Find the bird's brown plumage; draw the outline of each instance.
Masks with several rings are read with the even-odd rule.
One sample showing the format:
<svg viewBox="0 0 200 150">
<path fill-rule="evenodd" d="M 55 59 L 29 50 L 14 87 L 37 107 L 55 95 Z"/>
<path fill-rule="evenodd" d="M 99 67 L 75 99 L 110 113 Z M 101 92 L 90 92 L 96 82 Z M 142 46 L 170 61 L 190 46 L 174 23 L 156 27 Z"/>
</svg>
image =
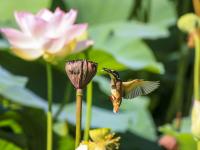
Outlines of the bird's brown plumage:
<svg viewBox="0 0 200 150">
<path fill-rule="evenodd" d="M 148 94 L 158 88 L 159 84 L 159 82 L 157 81 L 145 81 L 141 79 L 135 79 L 130 81 L 124 82 L 123 83 L 119 77 L 119 74 L 115 71 L 110 69 L 104 68 L 103 70 L 105 71 L 110 75 L 111 79 L 111 94 L 110 98 L 112 102 L 113 106 L 113 110 L 115 113 L 118 112 L 120 105 L 121 105 L 122 97 L 126 99 L 131 99 L 136 97 L 139 96 Z"/>
</svg>

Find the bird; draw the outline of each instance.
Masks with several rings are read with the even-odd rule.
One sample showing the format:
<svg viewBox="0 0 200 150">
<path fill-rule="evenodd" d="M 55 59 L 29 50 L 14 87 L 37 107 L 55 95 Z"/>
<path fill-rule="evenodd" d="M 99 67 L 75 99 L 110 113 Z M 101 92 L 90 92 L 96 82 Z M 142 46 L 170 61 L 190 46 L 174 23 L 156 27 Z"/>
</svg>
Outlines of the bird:
<svg viewBox="0 0 200 150">
<path fill-rule="evenodd" d="M 136 79 L 125 82 L 124 82 L 121 80 L 118 72 L 114 70 L 106 68 L 103 68 L 103 71 L 107 72 L 110 76 L 111 80 L 111 96 L 109 96 L 110 99 L 113 105 L 113 112 L 116 113 L 118 112 L 122 101 L 122 97 L 124 99 L 132 99 L 138 96 L 145 95 L 149 94 L 150 93 L 159 87 L 160 83 L 159 81 L 146 81 L 142 79 Z"/>
</svg>

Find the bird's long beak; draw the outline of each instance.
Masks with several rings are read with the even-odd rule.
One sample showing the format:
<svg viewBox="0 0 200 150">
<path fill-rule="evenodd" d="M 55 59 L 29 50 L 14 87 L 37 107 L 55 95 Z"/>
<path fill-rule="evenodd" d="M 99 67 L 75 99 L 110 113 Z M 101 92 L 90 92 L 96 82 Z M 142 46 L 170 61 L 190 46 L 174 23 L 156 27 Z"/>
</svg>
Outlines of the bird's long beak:
<svg viewBox="0 0 200 150">
<path fill-rule="evenodd" d="M 120 107 L 116 108 L 114 106 L 113 111 L 115 114 L 118 113 L 119 109 L 119 108 Z"/>
<path fill-rule="evenodd" d="M 118 113 L 119 109 L 119 104 L 115 103 L 113 103 L 113 111 L 114 113 Z"/>
</svg>

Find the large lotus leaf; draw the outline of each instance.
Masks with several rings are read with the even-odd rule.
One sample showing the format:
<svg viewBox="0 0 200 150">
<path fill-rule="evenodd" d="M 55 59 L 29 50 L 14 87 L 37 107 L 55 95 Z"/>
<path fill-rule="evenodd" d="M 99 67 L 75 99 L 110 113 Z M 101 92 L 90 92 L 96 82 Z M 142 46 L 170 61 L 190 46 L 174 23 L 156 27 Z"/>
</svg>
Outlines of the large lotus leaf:
<svg viewBox="0 0 200 150">
<path fill-rule="evenodd" d="M 113 36 L 123 37 L 124 38 L 128 38 L 128 40 L 133 39 L 143 38 L 146 39 L 156 39 L 169 36 L 169 32 L 166 28 L 159 25 L 148 23 L 147 24 L 137 21 L 130 21 L 128 22 L 122 22 L 106 23 L 98 25 L 94 25 L 89 28 L 89 32 L 92 38 L 93 39 L 94 39 L 97 44 L 99 43 L 104 44 L 101 42 L 104 42 Z"/>
<path fill-rule="evenodd" d="M 105 44 L 101 46 L 99 46 L 103 48 L 101 49 L 107 52 L 112 54 L 121 64 L 123 64 L 131 69 L 135 70 L 139 70 L 142 69 L 157 73 L 159 73 L 163 74 L 164 72 L 164 68 L 162 64 L 162 63 L 157 62 L 151 50 L 143 41 L 139 40 L 129 40 L 125 38 L 120 38 L 116 37 L 111 39 L 109 39 Z"/>
<path fill-rule="evenodd" d="M 85 53 L 85 56 L 83 53 L 79 53 L 71 55 L 67 58 L 67 60 L 82 59 L 87 59 L 95 62 L 98 63 L 98 72 L 99 74 L 103 73 L 102 70 L 103 67 L 111 68 L 117 70 L 122 70 L 126 69 L 125 65 L 122 64 L 117 61 L 115 57 L 112 56 L 112 54 L 108 53 L 105 51 L 100 50 L 96 49 L 93 49 L 93 48 L 89 50 Z M 64 67 L 63 65 L 59 65 L 62 66 L 62 70 Z"/>
<path fill-rule="evenodd" d="M 6 141 L 2 139 L 0 139 L 0 150 L 23 150 L 21 148 L 17 146 L 10 142 Z"/>
<path fill-rule="evenodd" d="M 114 113 L 108 110 L 94 106 L 92 108 L 92 120 L 91 124 L 92 128 L 113 128 L 111 129 L 118 132 L 122 132 L 129 131 L 145 138 L 151 140 L 155 140 L 156 138 L 155 130 L 154 125 L 152 121 L 152 119 L 147 109 L 148 101 L 149 99 L 145 97 L 139 97 L 134 100 L 134 101 L 129 100 L 131 101 L 124 100 L 122 103 L 122 109 L 118 114 L 114 114 Z M 66 120 L 66 113 L 67 115 L 67 119 L 70 123 L 75 124 L 75 103 L 71 103 L 66 106 L 66 110 L 65 108 L 58 117 L 59 120 Z M 86 105 L 87 104 L 83 103 L 83 117 L 82 121 L 83 127 L 84 128 L 85 123 Z"/>
<path fill-rule="evenodd" d="M 149 21 L 154 24 L 159 24 L 164 26 L 168 26 L 174 24 L 175 24 L 177 16 L 176 11 L 176 7 L 172 1 L 168 0 L 151 0 L 151 4 L 150 11 L 148 14 L 149 14 Z"/>
<path fill-rule="evenodd" d="M 4 24 L 13 22 L 14 18 L 14 12 L 17 11 L 23 11 L 36 12 L 41 9 L 50 6 L 50 0 L 1 0 L 0 3 L 0 14 L 2 14 L 0 18 L 0 22 L 2 25 L 2 23 Z"/>
<path fill-rule="evenodd" d="M 165 37 L 168 36 L 168 32 L 164 28 L 160 28 L 155 26 L 149 25 L 140 25 L 140 23 L 133 23 L 132 21 L 132 25 L 129 23 L 109 24 L 95 27 L 90 29 L 91 38 L 96 42 L 95 47 L 97 49 L 101 49 L 113 55 L 117 61 L 134 70 L 144 69 L 147 70 L 157 73 L 164 73 L 164 69 L 162 64 L 156 61 L 152 51 L 142 40 L 138 39 L 139 38 L 146 38 L 153 39 L 161 37 Z"/>
<path fill-rule="evenodd" d="M 108 22 L 127 20 L 129 16 L 134 5 L 135 0 L 115 1 L 117 0 L 65 0 L 66 4 L 71 8 L 74 8 L 78 10 L 79 11 L 79 15 L 78 17 L 80 22 L 87 22 L 91 24 L 96 24 Z"/>
<path fill-rule="evenodd" d="M 0 91 L 5 88 L 12 86 L 15 86 L 24 87 L 27 82 L 27 78 L 25 77 L 21 77 L 13 75 L 6 70 L 2 67 L 0 65 L 0 77 L 1 75 L 0 80 Z"/>
<path fill-rule="evenodd" d="M 27 106 L 41 108 L 45 110 L 47 110 L 47 103 L 41 98 L 29 90 L 25 88 L 25 85 L 27 81 L 27 78 L 23 77 L 16 76 L 10 73 L 6 70 L 0 66 L 0 94 L 6 98 L 22 105 Z"/>
</svg>

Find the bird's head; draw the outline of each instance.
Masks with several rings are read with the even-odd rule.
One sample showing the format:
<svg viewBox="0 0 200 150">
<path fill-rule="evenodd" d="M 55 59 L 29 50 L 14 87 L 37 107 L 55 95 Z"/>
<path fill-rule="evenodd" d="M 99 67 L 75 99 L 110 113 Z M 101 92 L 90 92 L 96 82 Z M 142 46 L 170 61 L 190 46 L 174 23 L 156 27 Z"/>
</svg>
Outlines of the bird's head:
<svg viewBox="0 0 200 150">
<path fill-rule="evenodd" d="M 113 76 L 117 79 L 120 79 L 119 74 L 117 71 L 111 69 L 105 68 L 103 68 L 103 71 L 107 72 L 107 73 L 112 75 Z"/>
</svg>

